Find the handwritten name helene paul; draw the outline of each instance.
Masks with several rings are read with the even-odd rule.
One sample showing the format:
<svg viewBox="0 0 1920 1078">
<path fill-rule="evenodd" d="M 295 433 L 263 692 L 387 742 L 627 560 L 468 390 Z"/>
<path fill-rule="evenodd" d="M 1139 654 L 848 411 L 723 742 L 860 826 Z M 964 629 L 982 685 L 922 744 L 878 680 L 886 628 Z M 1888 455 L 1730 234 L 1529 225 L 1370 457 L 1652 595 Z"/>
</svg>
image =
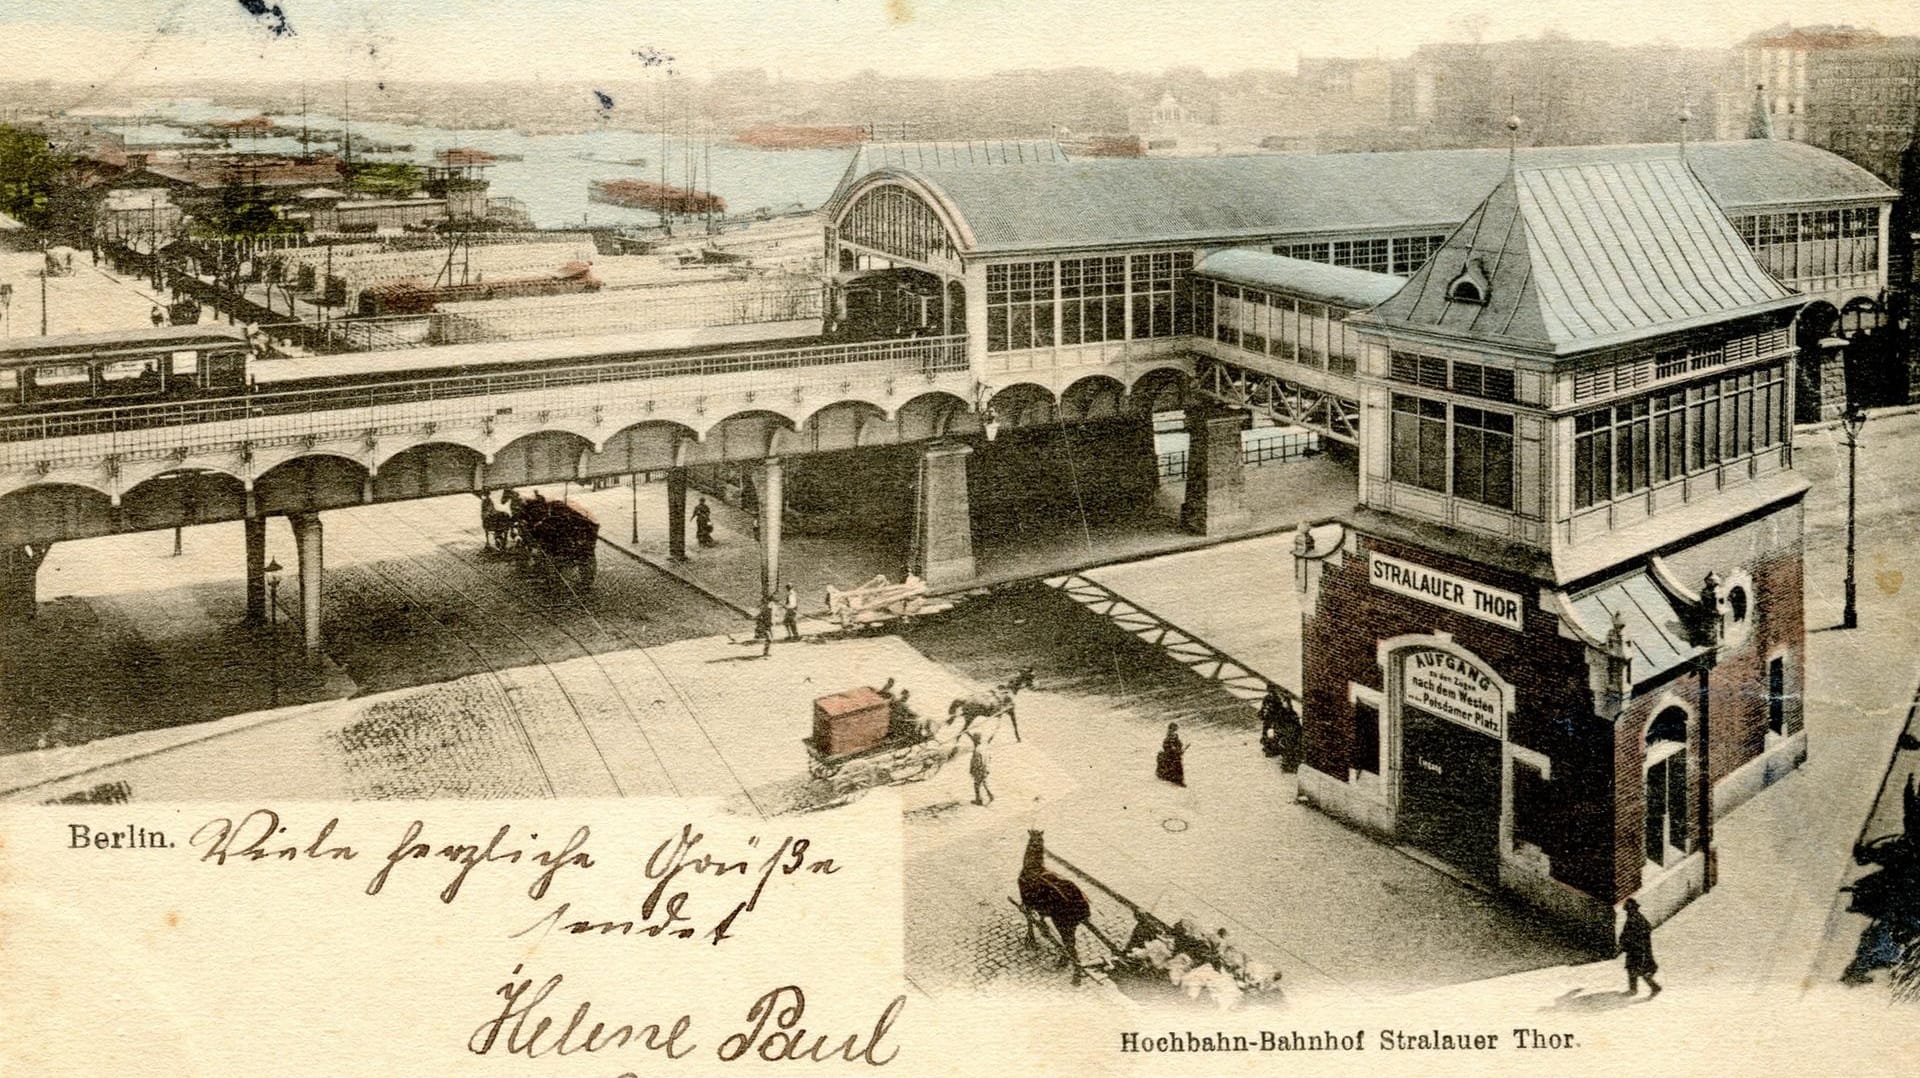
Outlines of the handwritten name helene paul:
<svg viewBox="0 0 1920 1078">
<path fill-rule="evenodd" d="M 567 1000 L 554 998 L 564 985 L 564 974 L 554 973 L 534 989 L 534 978 L 522 977 L 523 965 L 515 965 L 512 978 L 493 993 L 505 1002 L 498 1013 L 475 1028 L 465 1045 L 472 1054 L 532 1058 L 606 1052 L 623 1054 L 643 1050 L 677 1061 L 699 1050 L 690 1014 L 669 1019 L 608 1020 L 595 1017 L 593 1001 L 581 1000 L 568 1011 Z M 903 993 L 888 1001 L 870 1027 L 851 1032 L 826 1031 L 809 1024 L 805 992 L 790 983 L 764 992 L 747 1009 L 744 1017 L 713 1048 L 721 1062 L 747 1060 L 862 1063 L 882 1067 L 893 1060 L 899 1049 L 887 1040 L 907 1001 Z"/>
</svg>

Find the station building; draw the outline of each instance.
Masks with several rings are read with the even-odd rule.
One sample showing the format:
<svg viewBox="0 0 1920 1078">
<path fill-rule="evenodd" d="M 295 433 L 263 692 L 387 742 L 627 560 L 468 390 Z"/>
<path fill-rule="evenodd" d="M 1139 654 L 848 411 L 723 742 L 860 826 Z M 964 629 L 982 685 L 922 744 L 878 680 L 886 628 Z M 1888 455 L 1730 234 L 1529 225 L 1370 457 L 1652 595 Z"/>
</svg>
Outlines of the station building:
<svg viewBox="0 0 1920 1078">
<path fill-rule="evenodd" d="M 1793 468 L 1794 317 L 1806 300 L 1769 273 L 1687 161 L 1671 158 L 1537 165 L 1522 158 L 1396 294 L 1345 321 L 1357 337 L 1359 505 L 1338 522 L 1304 530 L 1295 545 L 1295 582 L 1303 597 L 1303 795 L 1320 809 L 1533 906 L 1600 945 L 1611 941 L 1618 904 L 1633 896 L 1657 923 L 1714 883 L 1713 821 L 1804 760 L 1801 503 L 1808 484 Z"/>
<path fill-rule="evenodd" d="M 970 537 L 1010 520 L 1085 510 L 1079 491 L 1101 489 L 1103 504 L 1143 504 L 1157 486 L 1153 417 L 1184 409 L 1190 449 L 1182 522 L 1194 532 L 1227 531 L 1239 520 L 1239 430 L 1253 414 L 1313 430 L 1332 453 L 1353 454 L 1362 417 L 1354 312 L 1373 306 L 1419 272 L 1517 163 L 1524 168 L 1679 161 L 1761 263 L 1806 306 L 1788 334 L 1804 359 L 1791 398 L 1807 417 L 1837 414 L 1847 401 L 1843 359 L 1828 343 L 1839 310 L 1876 310 L 1886 286 L 1888 212 L 1897 193 L 1861 168 L 1816 147 L 1777 140 L 1676 144 L 1128 160 L 1067 158 L 1048 144 L 918 144 L 877 149 L 854 162 L 825 208 L 826 331 L 845 340 L 938 336 L 966 354 L 974 399 L 945 401 L 940 414 L 975 415 L 998 440 L 975 438 L 937 458 L 944 489 L 967 492 L 972 503 L 924 504 L 910 492 L 927 461 L 869 459 L 850 481 L 846 469 L 793 468 L 786 490 L 792 504 L 923 507 L 952 539 L 953 556 L 914 563 L 930 573 L 938 560 L 965 567 Z M 899 401 L 918 407 L 913 387 L 899 386 Z"/>
</svg>

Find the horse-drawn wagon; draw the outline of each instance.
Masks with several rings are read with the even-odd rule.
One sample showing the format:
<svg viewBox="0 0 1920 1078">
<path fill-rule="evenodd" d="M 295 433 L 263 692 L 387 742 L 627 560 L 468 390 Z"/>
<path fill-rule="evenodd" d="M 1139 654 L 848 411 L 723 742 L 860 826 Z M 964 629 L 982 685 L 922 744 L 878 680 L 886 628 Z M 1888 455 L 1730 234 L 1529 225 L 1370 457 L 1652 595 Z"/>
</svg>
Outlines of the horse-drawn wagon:
<svg viewBox="0 0 1920 1078">
<path fill-rule="evenodd" d="M 895 699 L 867 686 L 819 698 L 815 701 L 813 734 L 801 741 L 808 754 L 808 773 L 816 780 L 829 784 L 837 795 L 875 786 L 905 783 L 932 776 L 954 753 L 953 747 L 935 738 L 930 723 L 914 719 Z"/>
<path fill-rule="evenodd" d="M 1074 984 L 1090 974 L 1106 981 L 1122 993 L 1143 1003 L 1206 997 L 1224 1010 L 1252 1000 L 1279 1001 L 1280 972 L 1264 962 L 1251 959 L 1228 941 L 1224 928 L 1209 936 L 1184 919 L 1170 923 L 1129 900 L 1083 870 L 1046 850 L 1042 831 L 1031 831 L 1017 885 L 1019 898 L 1008 898 L 1026 922 L 1028 945 L 1037 947 L 1043 939 L 1056 943 L 1062 952 L 1061 963 L 1072 967 Z M 1100 927 L 1086 892 L 1069 875 L 1084 882 L 1105 900 L 1101 912 L 1117 919 L 1131 917 L 1131 927 L 1125 945 L 1117 945 Z M 1082 964 L 1076 937 L 1083 926 L 1107 951 L 1106 956 Z M 1065 875 L 1048 868 L 1049 861 L 1065 870 Z"/>
<path fill-rule="evenodd" d="M 571 576 L 580 587 L 590 587 L 596 577 L 599 524 L 586 508 L 571 501 L 548 500 L 537 492 L 531 499 L 523 499 L 511 489 L 504 496 L 505 509 L 494 508 L 489 494 L 480 492 L 482 524 L 489 548 L 501 552 L 518 551 L 524 564 L 549 568 L 564 579 Z"/>
<path fill-rule="evenodd" d="M 848 589 L 829 587 L 826 596 L 828 613 L 844 632 L 892 621 L 943 612 L 952 608 L 953 602 L 927 597 L 925 583 L 916 576 L 909 575 L 900 583 L 894 584 L 882 573 L 864 583 Z"/>
</svg>

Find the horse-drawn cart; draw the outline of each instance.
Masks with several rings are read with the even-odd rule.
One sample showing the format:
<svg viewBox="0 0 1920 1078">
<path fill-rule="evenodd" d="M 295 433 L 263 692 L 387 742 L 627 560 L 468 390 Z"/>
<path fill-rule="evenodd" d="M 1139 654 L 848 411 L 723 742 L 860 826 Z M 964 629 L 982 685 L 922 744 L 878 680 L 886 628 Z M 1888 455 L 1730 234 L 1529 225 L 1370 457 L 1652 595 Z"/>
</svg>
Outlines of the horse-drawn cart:
<svg viewBox="0 0 1920 1078">
<path fill-rule="evenodd" d="M 1280 972 L 1264 962 L 1250 959 L 1228 941 L 1225 929 L 1208 936 L 1184 918 L 1171 924 L 1126 898 L 1081 869 L 1045 849 L 1043 833 L 1032 830 L 1017 886 L 1019 898 L 1008 898 L 1025 920 L 1030 947 L 1049 940 L 1060 948 L 1062 965 L 1071 965 L 1075 984 L 1090 973 L 1130 998 L 1147 1003 L 1206 998 L 1224 1010 L 1252 1001 L 1277 1002 L 1281 999 Z M 1108 953 L 1090 962 L 1081 962 L 1076 936 L 1084 926 Z M 1097 922 L 1102 917 L 1128 933 L 1126 943 L 1118 947 Z M 1104 900 L 1098 908 L 1069 876 L 1079 878 Z M 1047 867 L 1048 861 L 1067 871 L 1065 876 Z"/>
<path fill-rule="evenodd" d="M 953 755 L 953 747 L 935 738 L 929 725 L 897 713 L 894 700 L 871 688 L 861 687 L 815 700 L 814 733 L 801 741 L 808 754 L 808 772 L 813 779 L 830 784 L 837 795 L 874 786 L 911 782 L 931 776 Z"/>
</svg>

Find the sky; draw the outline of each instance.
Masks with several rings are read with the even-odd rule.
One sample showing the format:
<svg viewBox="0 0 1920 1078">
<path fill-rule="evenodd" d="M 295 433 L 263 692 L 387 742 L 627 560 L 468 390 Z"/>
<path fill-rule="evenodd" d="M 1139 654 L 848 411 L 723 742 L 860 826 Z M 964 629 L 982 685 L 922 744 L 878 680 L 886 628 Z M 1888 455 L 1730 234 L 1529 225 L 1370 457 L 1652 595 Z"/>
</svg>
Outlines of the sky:
<svg viewBox="0 0 1920 1078">
<path fill-rule="evenodd" d="M 1910 0 L 1271 0 L 244 0 L 0 0 L 0 78 L 51 78 L 109 85 L 208 77 L 243 79 L 610 80 L 648 74 L 637 52 L 671 55 L 676 72 L 699 77 L 740 68 L 762 68 L 789 77 L 841 78 L 869 69 L 892 75 L 962 76 L 1016 68 L 1091 65 L 1138 72 L 1194 65 L 1216 75 L 1251 68 L 1290 68 L 1299 56 L 1402 57 L 1424 42 L 1529 37 L 1552 31 L 1583 39 L 1720 48 L 1775 24 L 1852 23 L 1889 33 L 1920 34 L 1920 2 Z M 276 34 L 274 17 L 249 14 L 248 7 L 278 7 L 290 32 Z"/>
</svg>

